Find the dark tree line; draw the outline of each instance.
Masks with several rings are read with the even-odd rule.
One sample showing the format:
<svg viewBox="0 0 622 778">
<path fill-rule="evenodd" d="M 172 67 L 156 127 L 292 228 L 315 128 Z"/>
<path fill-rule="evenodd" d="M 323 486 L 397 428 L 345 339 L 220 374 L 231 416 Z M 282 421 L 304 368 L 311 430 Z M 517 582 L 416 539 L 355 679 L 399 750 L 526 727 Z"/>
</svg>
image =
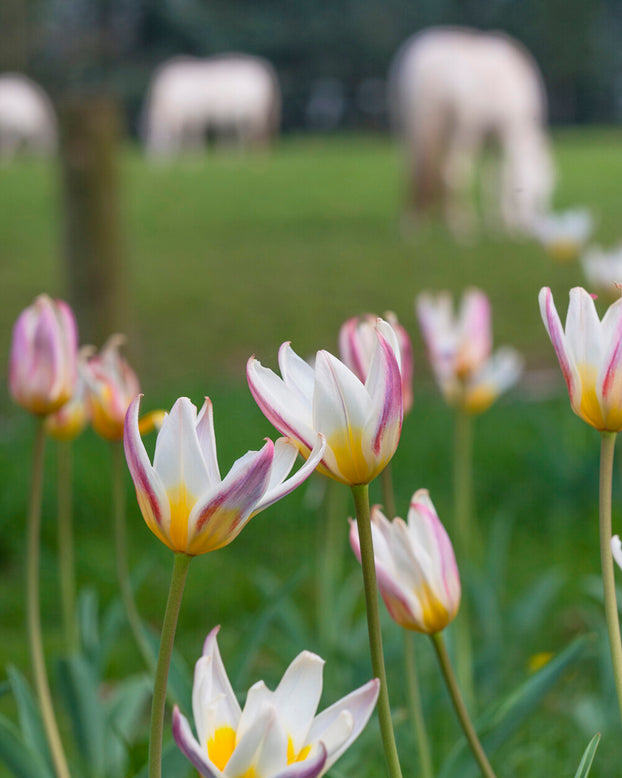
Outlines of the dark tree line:
<svg viewBox="0 0 622 778">
<path fill-rule="evenodd" d="M 614 121 L 622 117 L 622 0 L 385 0 L 2 0 L 0 7 L 0 69 L 24 70 L 53 90 L 106 88 L 122 98 L 131 116 L 136 117 L 153 67 L 168 57 L 182 53 L 204 56 L 227 51 L 243 51 L 267 57 L 278 70 L 284 95 L 285 125 L 292 128 L 303 124 L 305 106 L 314 83 L 321 79 L 337 79 L 346 98 L 352 98 L 362 79 L 386 76 L 391 58 L 400 44 L 415 31 L 436 24 L 461 24 L 486 29 L 502 29 L 519 39 L 532 51 L 543 72 L 550 99 L 552 120 L 560 122 Z M 357 115 L 346 112 L 345 120 L 355 124 Z"/>
</svg>

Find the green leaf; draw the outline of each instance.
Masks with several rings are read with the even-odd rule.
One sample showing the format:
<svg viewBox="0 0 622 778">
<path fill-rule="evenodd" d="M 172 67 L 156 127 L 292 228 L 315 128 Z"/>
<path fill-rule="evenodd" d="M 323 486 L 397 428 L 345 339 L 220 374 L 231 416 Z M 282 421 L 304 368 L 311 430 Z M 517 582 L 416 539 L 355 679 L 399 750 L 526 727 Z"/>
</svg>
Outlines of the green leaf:
<svg viewBox="0 0 622 778">
<path fill-rule="evenodd" d="M 488 757 L 511 736 L 559 679 L 568 666 L 579 658 L 589 640 L 585 635 L 574 641 L 539 671 L 532 676 L 501 702 L 496 704 L 484 714 L 476 723 L 476 730 Z M 461 739 L 444 763 L 438 778 L 474 778 L 479 774 L 479 770 L 471 755 L 465 740 Z"/>
<path fill-rule="evenodd" d="M 140 731 L 143 717 L 152 693 L 152 683 L 147 677 L 142 676 L 128 679 L 117 687 L 113 697 L 106 707 L 107 723 L 105 753 L 105 774 L 113 778 L 127 774 L 128 755 L 129 747 Z"/>
<path fill-rule="evenodd" d="M 50 771 L 53 772 L 53 764 L 46 735 L 38 706 L 25 678 L 15 666 L 7 666 L 7 672 L 11 687 L 16 701 L 21 732 L 24 740 L 35 751 L 41 756 L 42 761 L 48 765 Z"/>
<path fill-rule="evenodd" d="M 97 679 L 92 665 L 83 656 L 74 656 L 59 661 L 59 689 L 64 699 L 70 718 L 76 744 L 89 770 L 90 776 L 102 776 L 104 767 L 105 719 L 104 709 L 99 699 Z"/>
<path fill-rule="evenodd" d="M 16 778 L 53 778 L 52 774 L 40 755 L 32 750 L 20 737 L 19 733 L 12 723 L 4 717 L 0 717 L 0 762 L 4 763 Z"/>
<path fill-rule="evenodd" d="M 596 733 L 589 742 L 585 750 L 578 768 L 575 774 L 574 778 L 586 778 L 589 774 L 601 736 L 600 733 Z"/>
</svg>

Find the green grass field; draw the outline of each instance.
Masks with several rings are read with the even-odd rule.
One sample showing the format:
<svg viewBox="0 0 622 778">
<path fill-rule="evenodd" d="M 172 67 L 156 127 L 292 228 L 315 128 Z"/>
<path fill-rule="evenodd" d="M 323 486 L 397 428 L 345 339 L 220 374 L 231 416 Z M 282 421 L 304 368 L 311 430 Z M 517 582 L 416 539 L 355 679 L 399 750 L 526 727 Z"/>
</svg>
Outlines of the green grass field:
<svg viewBox="0 0 622 778">
<path fill-rule="evenodd" d="M 475 458 L 477 519 L 484 542 L 481 566 L 464 574 L 476 615 L 477 677 L 481 712 L 527 677 L 530 658 L 542 652 L 558 652 L 579 634 L 593 635 L 589 646 L 507 744 L 491 756 L 500 778 L 573 776 L 585 744 L 596 730 L 604 732 L 592 776 L 610 778 L 619 775 L 619 741 L 597 587 L 591 577 L 599 573 L 597 523 L 598 435 L 572 415 L 536 303 L 540 286 L 551 286 L 564 312 L 569 288 L 582 282 L 579 264 L 555 265 L 537 244 L 484 236 L 468 246 L 457 245 L 440 225 L 427 225 L 408 241 L 399 232 L 399 160 L 388 139 L 339 136 L 328 140 L 287 138 L 270 157 L 252 160 L 220 155 L 199 163 L 149 167 L 135 149 L 124 150 L 120 165 L 132 328 L 130 348 L 142 382 L 145 408 L 170 407 L 178 395 L 213 398 L 221 470 L 273 432 L 254 404 L 243 377 L 246 361 L 253 352 L 264 364 L 275 366 L 277 345 L 288 339 L 303 356 L 323 347 L 335 351 L 338 327 L 347 316 L 393 309 L 412 336 L 415 347 L 415 407 L 405 423 L 393 470 L 401 513 L 415 488 L 428 487 L 442 519 L 451 530 L 452 482 L 452 418 L 433 387 L 413 313 L 413 299 L 420 290 L 480 286 L 491 296 L 496 344 L 510 343 L 525 353 L 528 376 L 518 389 L 477 420 Z M 176 642 L 182 657 L 192 667 L 208 630 L 220 622 L 222 655 L 240 693 L 260 677 L 273 684 L 293 656 L 305 647 L 327 657 L 325 705 L 369 678 L 370 671 L 360 619 L 363 605 L 356 562 L 346 546 L 346 517 L 353 511 L 348 494 L 317 479 L 253 520 L 232 546 L 193 561 Z M 63 295 L 57 171 L 45 163 L 23 161 L 0 171 L 0 353 L 7 354 L 13 320 L 38 292 Z M 0 387 L 0 665 L 13 664 L 30 675 L 23 621 L 24 518 L 28 484 L 32 423 Z M 609 245 L 620 239 L 622 130 L 560 131 L 554 142 L 560 177 L 556 206 L 589 206 L 597 217 L 596 241 Z M 107 446 L 88 431 L 75 445 L 75 520 L 79 586 L 96 588 L 103 609 L 117 596 L 111 529 Z M 336 628 L 342 639 L 329 644 L 319 638 L 316 590 L 327 502 L 343 516 L 342 587 L 353 603 Z M 172 559 L 142 523 L 128 476 L 127 491 L 132 566 L 143 575 L 137 595 L 142 617 L 155 628 L 161 623 Z M 54 453 L 50 444 L 44 508 L 42 587 L 45 640 L 51 658 L 60 651 L 60 610 L 55 562 Z M 426 642 L 421 638 L 424 696 L 432 724 L 435 762 L 440 765 L 459 734 Z M 413 738 L 402 713 L 405 704 L 399 630 L 386 619 L 387 663 L 405 775 L 417 775 Z M 372 722 L 363 739 L 330 775 L 382 775 L 377 726 Z M 142 668 L 126 628 L 115 643 L 105 672 L 109 683 Z M 15 720 L 15 704 L 4 694 L 0 711 Z M 619 489 L 614 483 L 614 531 L 619 531 Z"/>
</svg>

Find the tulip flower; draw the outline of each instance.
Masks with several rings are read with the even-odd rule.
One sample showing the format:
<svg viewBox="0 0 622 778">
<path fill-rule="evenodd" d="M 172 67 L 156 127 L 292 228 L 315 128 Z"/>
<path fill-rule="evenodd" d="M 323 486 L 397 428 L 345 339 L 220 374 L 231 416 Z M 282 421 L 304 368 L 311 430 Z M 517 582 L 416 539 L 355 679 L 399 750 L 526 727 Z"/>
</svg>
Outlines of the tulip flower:
<svg viewBox="0 0 622 778">
<path fill-rule="evenodd" d="M 390 614 L 397 623 L 408 629 L 428 634 L 434 634 L 444 629 L 455 617 L 459 607 L 461 592 L 459 575 L 451 542 L 426 491 L 422 489 L 413 494 L 406 523 L 400 517 L 390 522 L 376 505 L 372 510 L 372 532 L 378 587 Z M 350 542 L 356 557 L 361 561 L 360 545 L 357 524 L 351 519 Z"/>
<path fill-rule="evenodd" d="M 89 420 L 90 414 L 87 386 L 85 377 L 87 360 L 93 352 L 93 347 L 85 346 L 80 349 L 78 356 L 78 378 L 70 400 L 53 413 L 47 416 L 44 423 L 46 433 L 58 440 L 71 440 L 77 437 L 84 429 Z"/>
<path fill-rule="evenodd" d="M 342 362 L 327 351 L 318 351 L 314 368 L 296 355 L 288 342 L 281 345 L 278 358 L 282 379 L 252 356 L 247 363 L 247 376 L 251 393 L 266 417 L 281 433 L 294 441 L 306 458 L 319 432 L 325 435 L 327 443 L 319 471 L 344 484 L 353 485 L 368 484 L 383 470 L 393 456 L 398 444 L 403 416 L 399 348 L 396 334 L 387 322 L 379 319 L 376 325 L 375 346 L 366 381 L 362 381 Z"/>
<path fill-rule="evenodd" d="M 360 317 L 353 317 L 344 322 L 339 333 L 339 348 L 341 361 L 363 382 L 367 379 L 377 337 L 375 333 L 377 317 L 371 313 Z M 412 382 L 413 378 L 413 357 L 411 341 L 404 327 L 400 325 L 395 314 L 387 311 L 385 318 L 395 332 L 399 344 L 403 407 L 405 414 L 409 412 L 413 404 Z"/>
<path fill-rule="evenodd" d="M 551 213 L 538 219 L 533 226 L 534 237 L 541 243 L 552 258 L 560 262 L 567 262 L 576 259 L 589 239 L 594 227 L 594 222 L 590 211 L 585 208 L 576 208 L 557 213 Z"/>
<path fill-rule="evenodd" d="M 601 322 L 598 316 L 593 299 L 583 288 L 575 287 L 570 292 L 570 298 L 565 327 L 562 327 L 549 287 L 540 290 L 539 301 L 542 318 L 554 348 L 567 385 L 572 409 L 581 418 L 599 431 L 617 432 L 622 430 L 622 298 L 610 305 Z"/>
<path fill-rule="evenodd" d="M 622 570 L 622 543 L 618 535 L 614 535 L 611 539 L 610 543 L 612 555 L 618 565 Z"/>
<path fill-rule="evenodd" d="M 195 667 L 192 706 L 198 738 L 194 736 L 187 720 L 176 706 L 173 713 L 173 735 L 180 749 L 204 778 L 315 778 L 324 775 L 359 735 L 367 723 L 377 700 L 379 684 L 377 679 L 370 681 L 316 716 L 322 690 L 323 659 L 307 650 L 300 653 L 289 666 L 275 691 L 270 691 L 262 681 L 253 685 L 248 693 L 245 706 L 241 709 L 227 676 L 217 645 L 218 626 L 207 637 L 202 655 Z"/>
<path fill-rule="evenodd" d="M 89 402 L 91 410 L 91 422 L 94 429 L 101 437 L 111 441 L 121 441 L 123 437 L 123 427 L 126 413 L 130 403 L 140 391 L 139 381 L 135 373 L 120 353 L 120 347 L 125 341 L 125 336 L 116 333 L 110 337 L 101 349 L 100 353 L 90 359 L 87 365 L 86 378 L 89 390 Z"/>
<path fill-rule="evenodd" d="M 45 416 L 57 410 L 69 400 L 73 393 L 77 377 L 77 347 L 78 339 L 75 318 L 69 306 L 61 300 L 54 300 L 43 294 L 36 298 L 32 305 L 23 310 L 14 324 L 9 367 L 9 387 L 13 399 L 28 411 L 39 416 Z"/>
<path fill-rule="evenodd" d="M 622 244 L 609 250 L 605 250 L 595 246 L 587 250 L 580 258 L 582 269 L 591 290 L 601 293 L 612 300 L 619 298 L 622 281 Z"/>
<path fill-rule="evenodd" d="M 252 517 L 292 491 L 310 475 L 322 458 L 326 442 L 317 434 L 306 463 L 291 478 L 286 479 L 294 463 L 299 450 L 284 437 L 274 442 L 267 440 L 261 451 L 250 451 L 235 462 L 225 479 L 221 479 L 217 460 L 211 401 L 207 398 L 198 416 L 196 407 L 186 398 L 178 399 L 163 423 L 157 437 L 153 465 L 150 461 L 140 435 L 138 418 L 140 401 L 140 395 L 131 403 L 127 413 L 124 442 L 128 466 L 135 485 L 138 502 L 147 525 L 158 538 L 173 551 L 194 556 L 212 551 L 230 543 Z"/>
<path fill-rule="evenodd" d="M 434 296 L 426 292 L 418 296 L 416 303 L 416 310 L 435 377 L 446 401 L 470 414 L 480 413 L 488 409 L 500 394 L 512 386 L 517 380 L 522 370 L 523 360 L 513 348 L 505 347 L 491 355 L 492 343 L 490 304 L 486 295 L 478 289 L 468 289 L 463 296 L 457 317 L 454 317 L 451 296 L 446 291 Z"/>
</svg>

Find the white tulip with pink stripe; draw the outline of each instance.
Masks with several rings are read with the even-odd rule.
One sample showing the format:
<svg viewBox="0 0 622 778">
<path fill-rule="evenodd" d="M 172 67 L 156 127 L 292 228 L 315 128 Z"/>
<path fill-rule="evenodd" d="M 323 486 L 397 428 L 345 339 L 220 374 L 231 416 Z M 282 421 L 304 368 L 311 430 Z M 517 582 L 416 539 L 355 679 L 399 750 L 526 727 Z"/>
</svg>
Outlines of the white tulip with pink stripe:
<svg viewBox="0 0 622 778">
<path fill-rule="evenodd" d="M 318 778 L 326 773 L 363 730 L 375 706 L 379 689 L 379 681 L 374 679 L 315 716 L 322 692 L 323 660 L 315 654 L 304 650 L 289 665 L 275 691 L 270 691 L 262 681 L 255 683 L 248 692 L 245 706 L 241 709 L 227 676 L 217 645 L 218 627 L 211 631 L 205 642 L 203 654 L 195 666 L 192 705 L 197 737 L 193 734 L 189 723 L 176 706 L 173 713 L 173 735 L 180 749 L 204 778 Z"/>
<path fill-rule="evenodd" d="M 77 381 L 78 338 L 76 322 L 71 308 L 62 300 L 53 300 L 48 296 L 44 294 L 38 296 L 32 304 L 21 312 L 13 327 L 9 367 L 9 389 L 14 400 L 31 413 L 42 416 L 55 412 L 71 398 Z"/>
<path fill-rule="evenodd" d="M 220 475 L 217 458 L 211 401 L 207 397 L 200 413 L 188 398 L 179 398 L 163 422 L 157 438 L 152 466 L 140 435 L 139 426 L 140 395 L 132 401 L 127 411 L 124 440 L 126 457 L 143 517 L 154 534 L 173 551 L 193 556 L 209 552 L 227 545 L 236 537 L 251 518 L 289 493 L 309 477 L 323 456 L 325 443 L 321 435 L 314 437 L 312 450 L 303 466 L 288 479 L 299 450 L 284 437 L 274 443 L 268 439 L 259 451 L 249 451 L 235 462 L 223 480 Z"/>
<path fill-rule="evenodd" d="M 460 579 L 451 541 L 438 517 L 427 490 L 420 489 L 411 498 L 407 524 L 399 517 L 389 522 L 377 505 L 372 508 L 371 519 L 373 545 L 378 587 L 391 616 L 401 627 L 428 634 L 434 634 L 445 628 L 456 616 L 461 598 Z M 350 520 L 350 542 L 357 559 L 361 560 L 360 543 L 356 521 Z"/>
<path fill-rule="evenodd" d="M 622 430 L 622 298 L 610 305 L 601 321 L 596 310 L 593 297 L 582 287 L 571 288 L 565 328 L 561 324 L 550 288 L 544 288 L 540 290 L 539 301 L 542 318 L 556 353 L 568 390 L 572 409 L 581 418 L 599 431 L 618 432 Z"/>
<path fill-rule="evenodd" d="M 313 368 L 295 353 L 288 342 L 281 345 L 278 358 L 282 378 L 251 356 L 247 365 L 247 376 L 250 390 L 263 413 L 274 426 L 297 445 L 303 456 L 307 456 L 319 432 L 326 436 L 327 446 L 318 470 L 338 481 L 350 485 L 368 484 L 387 466 L 398 445 L 403 417 L 399 343 L 395 333 L 387 322 L 378 318 L 374 332 L 375 344 L 366 380 L 362 381 L 342 362 L 327 351 L 318 351 Z"/>
</svg>

